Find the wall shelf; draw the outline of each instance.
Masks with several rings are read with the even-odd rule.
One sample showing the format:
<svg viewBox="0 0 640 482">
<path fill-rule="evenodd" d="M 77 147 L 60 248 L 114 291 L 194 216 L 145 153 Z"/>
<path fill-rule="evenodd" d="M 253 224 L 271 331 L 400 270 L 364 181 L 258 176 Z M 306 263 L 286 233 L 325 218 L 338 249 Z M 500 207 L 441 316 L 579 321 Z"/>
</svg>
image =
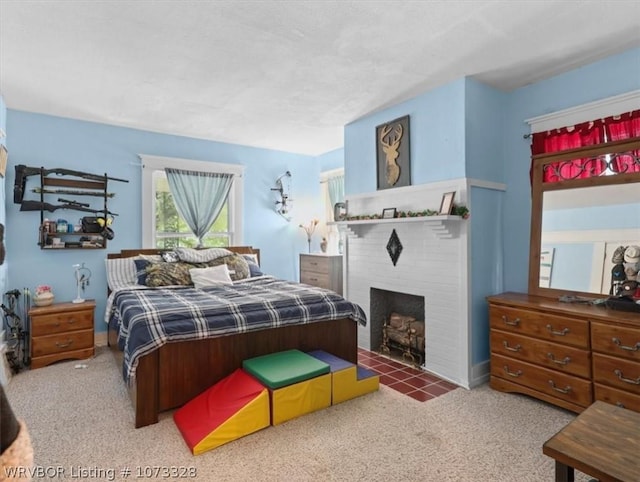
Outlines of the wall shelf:
<svg viewBox="0 0 640 482">
<path fill-rule="evenodd" d="M 453 237 L 459 222 L 463 220 L 462 216 L 450 215 L 436 215 L 432 216 L 421 216 L 384 219 L 380 218 L 376 219 L 353 220 L 330 222 L 326 225 L 333 225 L 348 232 L 351 237 L 359 237 L 358 228 L 362 226 L 373 225 L 395 224 L 416 223 L 422 223 L 426 225 L 433 231 L 437 238 L 445 239 Z"/>
</svg>

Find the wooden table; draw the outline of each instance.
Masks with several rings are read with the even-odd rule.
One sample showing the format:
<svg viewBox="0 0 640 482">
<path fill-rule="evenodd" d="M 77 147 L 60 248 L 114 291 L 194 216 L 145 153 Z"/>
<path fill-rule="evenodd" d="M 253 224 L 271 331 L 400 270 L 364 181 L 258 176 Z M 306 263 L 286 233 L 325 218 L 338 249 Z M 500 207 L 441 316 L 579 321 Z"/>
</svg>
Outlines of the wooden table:
<svg viewBox="0 0 640 482">
<path fill-rule="evenodd" d="M 574 482 L 574 469 L 597 478 L 601 482 L 617 481 L 632 482 L 640 482 L 640 413 L 619 407 L 600 401 L 596 401 L 543 445 L 543 453 L 555 459 L 556 463 L 556 482 Z"/>
</svg>

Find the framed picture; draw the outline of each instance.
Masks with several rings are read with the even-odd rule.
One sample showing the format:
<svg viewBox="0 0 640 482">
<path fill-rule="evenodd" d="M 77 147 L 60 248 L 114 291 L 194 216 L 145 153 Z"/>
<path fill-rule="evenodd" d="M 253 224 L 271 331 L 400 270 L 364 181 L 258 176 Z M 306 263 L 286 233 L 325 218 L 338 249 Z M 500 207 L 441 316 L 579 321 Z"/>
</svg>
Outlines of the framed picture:
<svg viewBox="0 0 640 482">
<path fill-rule="evenodd" d="M 383 219 L 388 219 L 395 218 L 396 216 L 396 208 L 385 208 L 387 209 L 383 209 L 382 216 Z"/>
<path fill-rule="evenodd" d="M 409 116 L 407 115 L 376 127 L 376 150 L 377 172 L 377 190 L 411 185 L 410 158 L 410 147 Z"/>
<path fill-rule="evenodd" d="M 346 220 L 347 214 L 347 207 L 346 203 L 342 202 L 339 202 L 334 204 L 334 221 L 342 221 Z"/>
<path fill-rule="evenodd" d="M 8 152 L 5 146 L 1 144 L 0 145 L 0 175 L 1 177 L 5 177 L 6 168 L 7 164 L 8 156 Z"/>
<path fill-rule="evenodd" d="M 453 208 L 453 203 L 455 192 L 448 192 L 443 195 L 439 212 L 440 215 L 450 215 Z"/>
</svg>

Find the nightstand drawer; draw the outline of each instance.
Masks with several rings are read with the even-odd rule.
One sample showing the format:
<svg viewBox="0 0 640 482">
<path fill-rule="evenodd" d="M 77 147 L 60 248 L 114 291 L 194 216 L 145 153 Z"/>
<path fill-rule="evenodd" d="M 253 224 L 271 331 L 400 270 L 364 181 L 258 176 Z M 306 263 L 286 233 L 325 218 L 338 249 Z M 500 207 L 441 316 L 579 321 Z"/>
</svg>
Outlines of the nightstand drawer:
<svg viewBox="0 0 640 482">
<path fill-rule="evenodd" d="M 300 275 L 301 279 L 300 280 L 301 283 L 307 284 L 323 288 L 330 289 L 330 282 L 328 274 L 318 273 L 312 272 L 302 271 Z"/>
<path fill-rule="evenodd" d="M 53 334 L 86 329 L 93 329 L 93 308 L 90 310 L 71 312 L 63 312 L 46 315 L 40 315 L 32 316 L 32 336 L 52 335 Z"/>
<path fill-rule="evenodd" d="M 37 357 L 83 349 L 88 348 L 93 348 L 94 338 L 93 329 L 88 330 L 78 331 L 45 336 L 40 336 L 32 339 L 32 357 Z"/>
<path fill-rule="evenodd" d="M 300 268 L 301 272 L 311 272 L 318 273 L 329 274 L 329 258 L 318 256 L 310 256 L 300 255 Z"/>
</svg>

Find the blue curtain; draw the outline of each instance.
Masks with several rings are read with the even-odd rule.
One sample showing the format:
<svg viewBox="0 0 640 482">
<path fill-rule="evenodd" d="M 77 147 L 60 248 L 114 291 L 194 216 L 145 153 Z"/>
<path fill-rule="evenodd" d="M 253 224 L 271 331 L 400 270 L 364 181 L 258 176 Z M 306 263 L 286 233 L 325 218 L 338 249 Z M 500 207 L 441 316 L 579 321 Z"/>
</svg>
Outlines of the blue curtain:
<svg viewBox="0 0 640 482">
<path fill-rule="evenodd" d="M 329 197 L 331 208 L 338 202 L 344 202 L 344 175 L 340 175 L 338 176 L 330 177 L 327 182 L 328 184 L 328 189 Z M 331 211 L 333 212 L 333 208 Z"/>
<path fill-rule="evenodd" d="M 170 189 L 178 212 L 198 239 L 198 248 L 203 246 L 202 240 L 217 218 L 228 196 L 233 180 L 233 175 L 229 174 L 189 171 L 171 168 L 166 168 L 165 171 Z"/>
</svg>

